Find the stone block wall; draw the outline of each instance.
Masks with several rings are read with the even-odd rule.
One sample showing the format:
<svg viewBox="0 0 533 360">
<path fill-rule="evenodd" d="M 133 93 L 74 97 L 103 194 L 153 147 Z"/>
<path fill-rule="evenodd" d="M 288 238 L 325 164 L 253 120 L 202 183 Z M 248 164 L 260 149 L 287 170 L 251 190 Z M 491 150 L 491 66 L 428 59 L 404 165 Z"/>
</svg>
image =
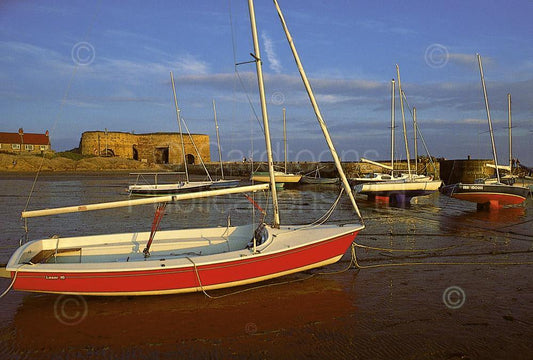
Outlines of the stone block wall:
<svg viewBox="0 0 533 360">
<path fill-rule="evenodd" d="M 90 131 L 83 133 L 80 142 L 80 147 L 82 155 L 107 156 L 115 156 L 129 159 L 133 159 L 149 163 L 170 164 L 182 164 L 184 157 L 182 151 L 181 139 L 179 133 L 158 133 L 136 134 L 121 132 Z M 195 164 L 200 163 L 200 155 L 204 162 L 210 162 L 210 144 L 208 135 L 200 134 L 192 134 L 193 142 L 188 135 L 184 135 L 183 138 L 186 157 L 189 164 Z M 193 145 L 198 148 L 199 156 Z"/>
</svg>

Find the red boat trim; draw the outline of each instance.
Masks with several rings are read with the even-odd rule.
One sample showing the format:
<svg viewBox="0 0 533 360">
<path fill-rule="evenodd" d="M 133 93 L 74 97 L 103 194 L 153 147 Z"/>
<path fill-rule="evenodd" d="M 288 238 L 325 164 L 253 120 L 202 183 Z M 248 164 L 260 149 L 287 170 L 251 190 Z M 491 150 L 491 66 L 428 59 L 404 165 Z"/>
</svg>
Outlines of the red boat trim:
<svg viewBox="0 0 533 360">
<path fill-rule="evenodd" d="M 144 295 L 189 292 L 221 288 L 252 283 L 330 264 L 340 260 L 359 231 L 351 231 L 322 241 L 288 250 L 280 251 L 270 254 L 263 254 L 259 253 L 252 256 L 220 263 L 203 264 L 197 265 L 189 258 L 193 265 L 179 268 L 159 268 L 148 270 L 137 270 L 115 271 L 106 273 L 98 272 L 35 272 L 20 269 L 14 285 L 15 290 L 69 294 L 92 295 Z"/>
</svg>

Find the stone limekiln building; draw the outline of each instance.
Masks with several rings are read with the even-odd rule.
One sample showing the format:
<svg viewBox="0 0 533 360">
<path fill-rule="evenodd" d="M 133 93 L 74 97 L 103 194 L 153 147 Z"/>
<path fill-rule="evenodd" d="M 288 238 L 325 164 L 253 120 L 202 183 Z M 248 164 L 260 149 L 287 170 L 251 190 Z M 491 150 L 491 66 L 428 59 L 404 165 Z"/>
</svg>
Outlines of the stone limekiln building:
<svg viewBox="0 0 533 360">
<path fill-rule="evenodd" d="M 115 156 L 123 158 L 138 160 L 149 163 L 168 164 L 178 164 L 183 163 L 183 159 L 181 138 L 179 133 L 159 133 L 137 134 L 122 132 L 100 131 L 89 131 L 83 133 L 80 142 L 80 150 L 83 155 L 108 156 Z M 198 152 L 204 162 L 210 162 L 210 144 L 208 135 L 200 134 L 191 134 L 192 141 L 188 134 L 184 134 L 183 138 L 186 157 L 188 164 L 196 164 L 200 163 Z"/>
</svg>

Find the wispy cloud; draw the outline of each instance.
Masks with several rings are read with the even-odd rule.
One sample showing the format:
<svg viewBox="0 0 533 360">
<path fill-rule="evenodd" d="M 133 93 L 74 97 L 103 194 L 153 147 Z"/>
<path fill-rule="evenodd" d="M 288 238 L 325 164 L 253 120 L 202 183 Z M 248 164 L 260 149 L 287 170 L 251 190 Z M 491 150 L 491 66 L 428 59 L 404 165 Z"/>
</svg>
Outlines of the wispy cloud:
<svg viewBox="0 0 533 360">
<path fill-rule="evenodd" d="M 193 56 L 189 54 L 184 55 L 179 57 L 179 59 L 171 63 L 171 64 L 175 66 L 177 70 L 181 73 L 188 74 L 202 74 L 204 75 L 209 73 L 209 65 L 205 61 L 199 60 Z"/>
<path fill-rule="evenodd" d="M 487 121 L 486 119 L 474 118 L 468 118 L 457 121 L 456 123 L 469 124 L 483 124 L 487 123 Z"/>
<path fill-rule="evenodd" d="M 374 20 L 366 20 L 362 21 L 359 21 L 355 24 L 364 29 L 369 30 L 373 32 L 384 33 L 392 33 L 402 35 L 407 35 L 416 34 L 416 31 L 411 29 L 399 26 L 391 26 L 385 22 Z"/>
<path fill-rule="evenodd" d="M 278 74 L 282 72 L 282 67 L 281 63 L 278 58 L 275 51 L 273 42 L 272 40 L 266 32 L 262 32 L 263 47 L 264 47 L 269 63 L 269 68 Z"/>
</svg>

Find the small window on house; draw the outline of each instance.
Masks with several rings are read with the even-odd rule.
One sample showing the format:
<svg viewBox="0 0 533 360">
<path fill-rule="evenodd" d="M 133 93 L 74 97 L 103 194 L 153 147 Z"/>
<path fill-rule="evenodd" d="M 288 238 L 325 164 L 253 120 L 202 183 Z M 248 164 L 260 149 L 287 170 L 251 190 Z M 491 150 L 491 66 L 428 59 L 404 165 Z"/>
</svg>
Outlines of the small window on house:
<svg viewBox="0 0 533 360">
<path fill-rule="evenodd" d="M 47 146 L 45 145 L 40 145 L 40 150 L 43 151 L 47 150 Z"/>
<path fill-rule="evenodd" d="M 28 144 L 25 145 L 25 150 L 29 151 L 34 150 L 34 145 Z"/>
<path fill-rule="evenodd" d="M 20 150 L 20 144 L 12 144 L 11 146 L 13 150 Z"/>
</svg>

